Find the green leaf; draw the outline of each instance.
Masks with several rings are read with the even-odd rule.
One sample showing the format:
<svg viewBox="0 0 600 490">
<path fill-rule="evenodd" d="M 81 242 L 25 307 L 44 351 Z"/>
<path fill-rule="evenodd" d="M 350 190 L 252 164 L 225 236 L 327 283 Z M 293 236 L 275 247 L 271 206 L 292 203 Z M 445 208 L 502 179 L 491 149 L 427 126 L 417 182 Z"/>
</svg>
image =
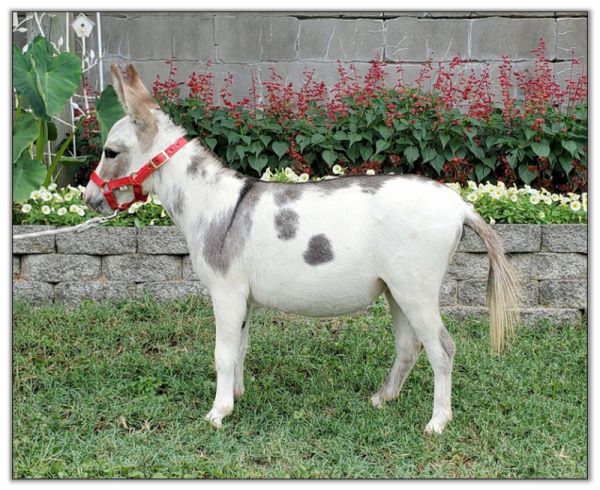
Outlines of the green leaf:
<svg viewBox="0 0 600 490">
<path fill-rule="evenodd" d="M 376 129 L 379 134 L 386 140 L 388 140 L 392 135 L 394 131 L 390 128 L 384 125 L 379 125 Z"/>
<path fill-rule="evenodd" d="M 368 161 L 371 156 L 373 153 L 373 148 L 369 145 L 362 145 L 364 146 L 360 146 L 359 152 L 361 157 L 364 161 Z"/>
<path fill-rule="evenodd" d="M 408 163 L 412 164 L 413 163 L 419 158 L 420 154 L 419 149 L 414 146 L 410 146 L 406 148 L 405 149 L 403 153 L 406 158 Z"/>
<path fill-rule="evenodd" d="M 475 174 L 478 182 L 480 182 L 488 176 L 491 170 L 489 168 L 482 164 L 477 164 L 475 167 Z"/>
<path fill-rule="evenodd" d="M 524 130 L 525 136 L 528 141 L 532 139 L 535 135 L 537 133 L 529 128 L 525 128 Z"/>
<path fill-rule="evenodd" d="M 31 160 L 28 155 L 24 153 L 13 166 L 12 171 L 13 201 L 18 202 L 23 202 L 27 200 L 31 192 L 37 189 L 41 186 L 45 179 L 47 170 L 45 165 L 39 160 Z"/>
<path fill-rule="evenodd" d="M 52 46 L 44 37 L 38 36 L 33 41 L 24 55 L 18 47 L 13 46 L 13 85 L 18 94 L 22 95 L 32 109 L 36 116 L 48 119 L 62 110 L 64 105 L 71 96 L 75 94 L 81 78 L 81 61 L 75 54 L 66 52 L 55 54 Z"/>
<path fill-rule="evenodd" d="M 436 153 L 435 149 L 432 148 L 428 146 L 427 146 L 423 149 L 423 153 L 422 155 L 424 164 L 434 159 L 437 153 Z"/>
<path fill-rule="evenodd" d="M 375 154 L 377 154 L 385 150 L 391 146 L 391 144 L 389 141 L 381 140 L 377 140 L 376 143 L 376 149 Z"/>
<path fill-rule="evenodd" d="M 237 154 L 239 158 L 239 160 L 243 160 L 245 155 L 246 146 L 244 145 L 236 145 L 235 149 Z"/>
<path fill-rule="evenodd" d="M 280 141 L 275 141 L 277 142 L 273 142 L 271 146 L 275 154 L 281 159 L 281 158 L 288 150 L 290 145 L 286 142 Z"/>
<path fill-rule="evenodd" d="M 119 120 L 125 116 L 125 113 L 119 101 L 116 93 L 112 85 L 107 85 L 96 102 L 96 111 L 101 133 L 102 146 L 104 144 L 112 126 Z"/>
<path fill-rule="evenodd" d="M 376 119 L 376 115 L 373 112 L 369 111 L 370 112 L 366 112 L 365 115 L 366 125 L 368 126 Z"/>
<path fill-rule="evenodd" d="M 507 160 L 509 164 L 509 165 L 513 170 L 519 164 L 523 156 L 523 153 L 521 149 L 516 149 L 512 151 L 507 155 Z"/>
<path fill-rule="evenodd" d="M 333 151 L 329 150 L 325 150 L 321 153 L 322 157 L 328 165 L 330 168 L 334 165 L 337 160 L 337 154 Z"/>
<path fill-rule="evenodd" d="M 532 142 L 531 144 L 531 148 L 536 155 L 540 157 L 548 157 L 548 156 L 550 152 L 550 148 L 549 144 L 547 140 L 543 140 L 539 142 Z"/>
<path fill-rule="evenodd" d="M 518 169 L 518 172 L 520 177 L 523 181 L 525 184 L 529 185 L 536 178 L 538 173 L 536 172 L 531 172 L 529 169 L 527 164 L 521 164 Z"/>
<path fill-rule="evenodd" d="M 350 145 L 351 145 L 361 140 L 362 140 L 362 135 L 361 135 L 357 133 L 350 133 L 348 136 L 349 142 L 350 140 Z"/>
<path fill-rule="evenodd" d="M 565 155 L 560 155 L 559 159 L 561 166 L 567 175 L 571 172 L 572 168 L 572 162 L 573 158 L 569 156 Z"/>
<path fill-rule="evenodd" d="M 578 154 L 578 146 L 576 142 L 575 141 L 567 140 L 562 140 L 561 143 L 562 147 L 568 151 L 571 155 L 573 158 L 577 158 Z"/>
<path fill-rule="evenodd" d="M 268 162 L 268 157 L 264 155 L 261 155 L 257 156 L 250 156 L 248 160 L 250 167 L 256 171 L 257 173 L 261 174 L 264 168 L 267 166 Z"/>
<path fill-rule="evenodd" d="M 333 139 L 337 141 L 342 141 L 347 140 L 349 139 L 347 134 L 345 132 L 341 131 L 337 131 L 333 136 Z"/>
<path fill-rule="evenodd" d="M 29 147 L 36 139 L 38 134 L 38 129 L 36 120 L 33 114 L 22 111 L 19 116 L 14 118 L 12 132 L 12 162 L 15 163 L 21 155 L 25 149 Z"/>
<path fill-rule="evenodd" d="M 450 136 L 446 134 L 440 133 L 439 136 L 440 141 L 442 145 L 442 148 L 445 148 L 448 143 L 450 139 Z"/>
<path fill-rule="evenodd" d="M 208 137 L 204 139 L 204 143 L 208 146 L 211 151 L 215 148 L 217 144 L 217 140 L 216 138 Z"/>
<path fill-rule="evenodd" d="M 265 148 L 267 148 L 269 143 L 272 139 L 271 136 L 267 135 L 260 135 L 259 138 L 262 142 L 264 144 Z"/>
<path fill-rule="evenodd" d="M 445 158 L 440 154 L 436 154 L 434 158 L 430 161 L 431 166 L 435 169 L 438 174 L 439 175 L 443 166 L 445 162 Z"/>
<path fill-rule="evenodd" d="M 316 145 L 322 143 L 326 139 L 324 135 L 321 133 L 316 133 L 312 135 L 311 140 L 311 144 Z"/>
</svg>

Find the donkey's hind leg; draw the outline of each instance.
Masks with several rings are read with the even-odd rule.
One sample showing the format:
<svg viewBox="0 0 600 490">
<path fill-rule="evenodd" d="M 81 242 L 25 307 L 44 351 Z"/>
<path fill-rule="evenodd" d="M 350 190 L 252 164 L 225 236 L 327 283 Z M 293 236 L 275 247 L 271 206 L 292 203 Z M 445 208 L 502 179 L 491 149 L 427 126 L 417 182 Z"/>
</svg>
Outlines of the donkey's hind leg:
<svg viewBox="0 0 600 490">
<path fill-rule="evenodd" d="M 252 310 L 252 305 L 250 304 L 247 309 L 246 315 L 241 328 L 241 336 L 238 356 L 234 371 L 234 399 L 238 400 L 242 398 L 244 393 L 244 363 L 248 347 L 250 323 L 250 318 Z"/>
<path fill-rule="evenodd" d="M 380 409 L 384 402 L 393 400 L 397 398 L 405 381 L 413 367 L 417 359 L 422 347 L 410 323 L 395 300 L 390 292 L 386 290 L 386 295 L 392 316 L 395 329 L 396 357 L 395 361 L 380 390 L 372 396 L 371 400 L 373 405 Z"/>
<path fill-rule="evenodd" d="M 425 429 L 425 433 L 441 433 L 448 422 L 452 419 L 451 398 L 451 380 L 453 361 L 455 349 L 454 343 L 443 324 L 439 310 L 437 294 L 433 294 L 429 291 L 411 291 L 410 300 L 404 302 L 402 298 L 409 298 L 392 289 L 391 292 L 413 328 L 416 336 L 423 345 L 434 372 L 434 400 L 432 417 Z"/>
</svg>

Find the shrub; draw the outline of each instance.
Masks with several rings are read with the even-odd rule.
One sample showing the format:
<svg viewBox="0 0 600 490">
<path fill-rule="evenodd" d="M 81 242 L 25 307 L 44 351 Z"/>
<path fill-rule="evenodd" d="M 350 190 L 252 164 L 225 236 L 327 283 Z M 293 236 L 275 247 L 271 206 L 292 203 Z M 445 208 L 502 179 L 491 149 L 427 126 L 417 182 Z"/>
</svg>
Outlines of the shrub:
<svg viewBox="0 0 600 490">
<path fill-rule="evenodd" d="M 312 176 L 328 175 L 335 164 L 346 165 L 351 173 L 370 169 L 380 172 L 415 173 L 441 180 L 465 184 L 469 179 L 479 183 L 488 180 L 538 186 L 563 192 L 587 190 L 587 77 L 575 74 L 578 61 L 574 60 L 564 88 L 557 82 L 550 62 L 544 58 L 544 43 L 542 39 L 535 53 L 535 69 L 521 73 L 515 71 L 510 61 L 505 56 L 499 74 L 500 98 L 495 101 L 491 93 L 491 77 L 487 65 L 479 76 L 464 69 L 465 62 L 457 58 L 448 64 L 438 63 L 436 72 L 432 63 L 425 64 L 414 86 L 405 85 L 399 69 L 399 80 L 392 89 L 385 86 L 386 66 L 374 60 L 364 78 L 339 64 L 339 81 L 330 89 L 315 80 L 313 71 L 305 71 L 301 86 L 296 88 L 273 69 L 269 81 L 258 84 L 254 78 L 249 95 L 236 103 L 231 100 L 232 75 L 227 77 L 219 95 L 220 105 L 215 104 L 216 95 L 209 64 L 203 74 L 192 73 L 187 80 L 189 95 L 182 99 L 173 60 L 169 60 L 171 71 L 167 80 L 156 79 L 153 92 L 166 112 L 193 137 L 197 136 L 233 168 L 249 174 L 259 175 L 267 168 L 274 170 L 289 167 Z M 433 84 L 432 92 L 423 88 L 428 79 Z M 523 96 L 520 100 L 514 96 L 517 88 Z"/>
</svg>

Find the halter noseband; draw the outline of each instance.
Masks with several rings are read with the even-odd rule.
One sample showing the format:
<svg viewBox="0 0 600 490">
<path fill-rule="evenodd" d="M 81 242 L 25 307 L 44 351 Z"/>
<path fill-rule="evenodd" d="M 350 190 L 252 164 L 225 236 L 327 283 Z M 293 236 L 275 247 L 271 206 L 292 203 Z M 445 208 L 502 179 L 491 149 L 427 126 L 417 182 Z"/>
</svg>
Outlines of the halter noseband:
<svg viewBox="0 0 600 490">
<path fill-rule="evenodd" d="M 134 202 L 145 200 L 147 195 L 143 193 L 142 184 L 150 175 L 170 159 L 182 148 L 188 143 L 186 137 L 180 137 L 177 141 L 163 150 L 151 159 L 136 172 L 126 176 L 107 181 L 101 178 L 94 169 L 89 179 L 101 188 L 107 202 L 113 210 L 127 210 Z M 126 190 L 127 187 L 132 187 L 134 194 L 134 199 L 126 203 L 119 205 L 113 191 L 116 190 Z"/>
</svg>

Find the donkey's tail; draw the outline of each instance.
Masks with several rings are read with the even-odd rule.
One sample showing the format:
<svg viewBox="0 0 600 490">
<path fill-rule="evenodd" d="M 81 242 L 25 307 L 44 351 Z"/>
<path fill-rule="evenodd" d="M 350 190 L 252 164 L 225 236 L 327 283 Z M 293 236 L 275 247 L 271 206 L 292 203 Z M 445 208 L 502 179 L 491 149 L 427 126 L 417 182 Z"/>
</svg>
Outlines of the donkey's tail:
<svg viewBox="0 0 600 490">
<path fill-rule="evenodd" d="M 487 289 L 487 304 L 490 310 L 490 337 L 492 349 L 499 354 L 503 349 L 507 341 L 514 337 L 515 328 L 519 321 L 518 307 L 519 285 L 515 271 L 505 257 L 503 244 L 496 232 L 470 207 L 465 220 L 465 225 L 469 226 L 482 240 L 489 256 L 490 266 Z"/>
</svg>

